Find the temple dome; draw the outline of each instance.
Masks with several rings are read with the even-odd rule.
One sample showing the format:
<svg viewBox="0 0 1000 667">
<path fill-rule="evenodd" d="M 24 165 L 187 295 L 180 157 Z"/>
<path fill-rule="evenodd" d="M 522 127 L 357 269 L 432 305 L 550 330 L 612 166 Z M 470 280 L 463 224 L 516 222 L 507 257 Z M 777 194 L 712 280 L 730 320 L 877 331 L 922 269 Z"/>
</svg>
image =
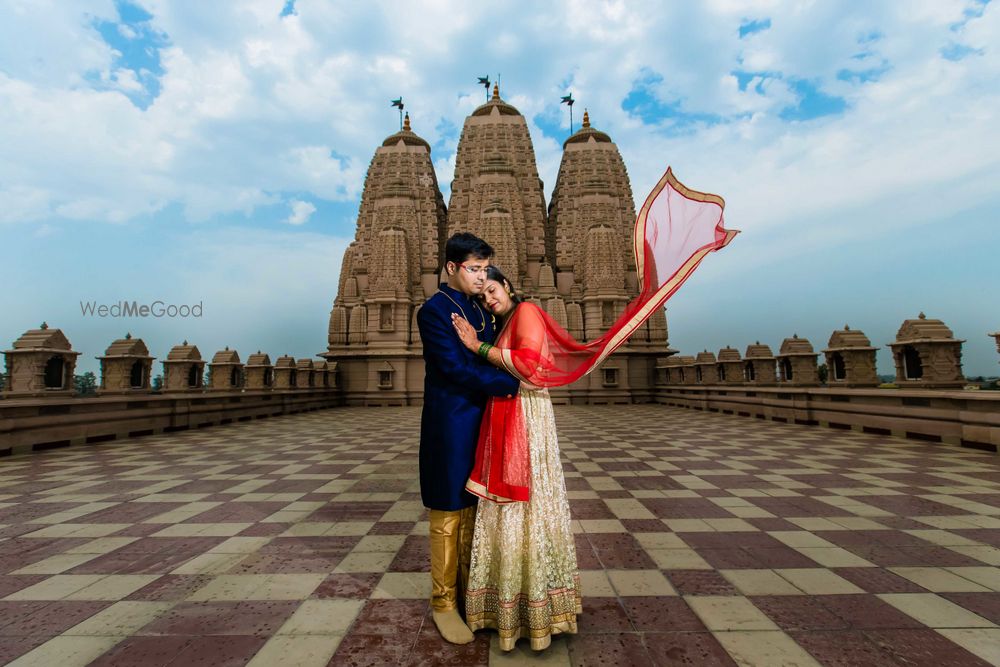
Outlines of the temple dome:
<svg viewBox="0 0 1000 667">
<path fill-rule="evenodd" d="M 783 356 L 798 355 L 811 355 L 815 354 L 812 344 L 806 338 L 799 338 L 796 333 L 793 337 L 784 339 L 779 350 L 779 354 Z"/>
<path fill-rule="evenodd" d="M 719 362 L 741 361 L 742 359 L 738 350 L 727 346 L 726 348 L 720 350 L 717 357 Z"/>
<path fill-rule="evenodd" d="M 896 342 L 918 342 L 933 340 L 954 340 L 954 334 L 941 320 L 928 318 L 921 312 L 917 319 L 906 319 L 897 332 Z"/>
<path fill-rule="evenodd" d="M 423 146 L 430 152 L 431 148 L 428 142 L 411 130 L 408 112 L 404 119 L 403 129 L 398 132 L 391 135 L 382 142 L 382 147 L 393 146 L 397 145 L 401 140 L 405 145 L 412 146 Z"/>
<path fill-rule="evenodd" d="M 748 346 L 744 358 L 747 359 L 769 359 L 774 357 L 770 347 L 757 341 L 756 343 Z"/>
<path fill-rule="evenodd" d="M 837 330 L 832 333 L 828 343 L 828 350 L 851 349 L 876 349 L 871 344 L 870 340 L 861 330 L 853 330 L 846 324 L 843 330 Z"/>
<path fill-rule="evenodd" d="M 702 364 L 710 363 L 712 364 L 716 363 L 716 359 L 715 354 L 706 350 L 702 352 L 697 354 L 695 358 L 695 363 Z"/>
<path fill-rule="evenodd" d="M 145 357 L 149 356 L 149 350 L 141 338 L 133 338 L 128 333 L 124 338 L 113 341 L 105 351 L 104 357 Z"/>
<path fill-rule="evenodd" d="M 502 115 L 508 115 L 521 116 L 520 112 L 512 105 L 504 101 L 499 95 L 498 85 L 494 83 L 492 98 L 484 104 L 479 106 L 472 112 L 471 116 L 480 116 L 491 115 L 495 109 Z"/>
<path fill-rule="evenodd" d="M 585 110 L 583 122 L 581 128 L 571 135 L 563 144 L 563 148 L 572 143 L 588 143 L 592 138 L 594 142 L 601 143 L 613 143 L 609 135 L 591 127 L 589 119 L 589 113 Z"/>
</svg>

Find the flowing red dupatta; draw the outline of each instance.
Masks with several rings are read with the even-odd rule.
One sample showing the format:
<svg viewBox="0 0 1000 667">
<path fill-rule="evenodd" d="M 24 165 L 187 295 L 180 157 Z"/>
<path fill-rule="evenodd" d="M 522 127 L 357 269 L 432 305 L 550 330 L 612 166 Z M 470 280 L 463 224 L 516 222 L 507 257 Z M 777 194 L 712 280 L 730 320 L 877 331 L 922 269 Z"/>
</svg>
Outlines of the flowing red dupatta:
<svg viewBox="0 0 1000 667">
<path fill-rule="evenodd" d="M 509 317 L 496 343 L 507 371 L 523 381 L 541 387 L 552 387 L 570 384 L 590 372 L 619 347 L 682 285 L 706 256 L 728 244 L 738 232 L 723 228 L 724 200 L 719 196 L 691 190 L 679 182 L 669 167 L 647 198 L 636 219 L 633 248 L 635 255 L 640 291 L 606 333 L 583 344 L 575 340 L 544 311 L 532 303 L 520 303 Z M 474 467 L 466 488 L 472 493 L 497 502 L 527 501 L 530 496 L 530 461 L 526 428 L 520 398 L 490 398 L 482 421 Z"/>
</svg>

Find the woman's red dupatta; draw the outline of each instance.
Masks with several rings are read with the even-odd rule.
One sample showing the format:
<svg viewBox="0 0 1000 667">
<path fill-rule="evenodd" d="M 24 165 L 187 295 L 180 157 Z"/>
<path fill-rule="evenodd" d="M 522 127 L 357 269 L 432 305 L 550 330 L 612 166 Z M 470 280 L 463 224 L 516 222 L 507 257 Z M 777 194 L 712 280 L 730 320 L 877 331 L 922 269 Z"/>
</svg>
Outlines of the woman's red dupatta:
<svg viewBox="0 0 1000 667">
<path fill-rule="evenodd" d="M 716 195 L 694 191 L 679 183 L 669 168 L 645 201 L 636 220 L 633 248 L 641 292 L 628 305 L 609 330 L 594 340 L 582 343 L 575 340 L 541 308 L 531 303 L 520 303 L 510 316 L 496 342 L 507 371 L 524 382 L 541 387 L 552 387 L 570 384 L 590 372 L 628 339 L 687 279 L 707 255 L 727 245 L 738 232 L 723 228 L 724 199 Z M 490 397 L 481 426 L 474 467 L 466 488 L 472 493 L 497 502 L 527 501 L 530 496 L 530 459 L 525 420 L 519 397 L 508 398 Z"/>
</svg>

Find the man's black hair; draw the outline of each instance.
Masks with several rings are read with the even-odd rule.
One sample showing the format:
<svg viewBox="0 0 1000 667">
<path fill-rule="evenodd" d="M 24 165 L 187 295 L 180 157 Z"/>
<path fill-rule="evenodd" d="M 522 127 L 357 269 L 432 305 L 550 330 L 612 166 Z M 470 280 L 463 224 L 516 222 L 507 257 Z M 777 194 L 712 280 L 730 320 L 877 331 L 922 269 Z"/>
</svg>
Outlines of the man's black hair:
<svg viewBox="0 0 1000 667">
<path fill-rule="evenodd" d="M 448 239 L 445 249 L 445 262 L 463 263 L 470 256 L 477 259 L 488 259 L 493 256 L 494 250 L 487 242 L 468 232 L 461 232 L 453 235 Z"/>
</svg>

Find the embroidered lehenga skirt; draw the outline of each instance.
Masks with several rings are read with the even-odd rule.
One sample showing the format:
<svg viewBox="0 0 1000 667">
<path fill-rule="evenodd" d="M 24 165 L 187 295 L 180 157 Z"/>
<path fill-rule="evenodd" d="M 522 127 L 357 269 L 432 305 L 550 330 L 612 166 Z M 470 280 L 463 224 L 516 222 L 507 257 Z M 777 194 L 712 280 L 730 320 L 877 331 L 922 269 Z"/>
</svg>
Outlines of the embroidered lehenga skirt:
<svg viewBox="0 0 1000 667">
<path fill-rule="evenodd" d="M 501 650 L 510 651 L 520 637 L 529 637 L 532 650 L 542 650 L 549 646 L 552 634 L 577 632 L 577 615 L 582 613 L 580 585 L 568 502 L 551 400 L 546 390 L 520 393 L 530 448 L 531 490 L 529 501 L 500 504 L 489 500 L 480 500 L 475 524 L 466 607 L 467 622 L 472 630 L 489 628 L 498 630 Z"/>
</svg>

